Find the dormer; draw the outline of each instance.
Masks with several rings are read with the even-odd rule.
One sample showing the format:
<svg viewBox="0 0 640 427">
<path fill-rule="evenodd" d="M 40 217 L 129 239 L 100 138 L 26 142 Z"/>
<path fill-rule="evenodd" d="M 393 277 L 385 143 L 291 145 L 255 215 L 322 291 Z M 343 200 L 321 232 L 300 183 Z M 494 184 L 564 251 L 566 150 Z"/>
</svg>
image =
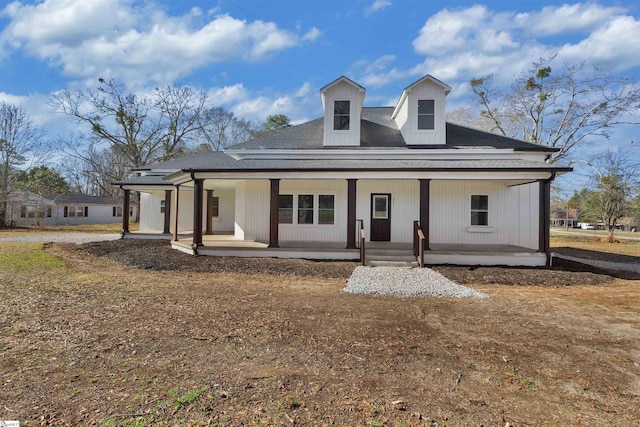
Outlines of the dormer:
<svg viewBox="0 0 640 427">
<path fill-rule="evenodd" d="M 362 86 L 343 76 L 320 89 L 321 98 L 324 112 L 323 146 L 360 146 L 360 129 L 361 115 L 365 94 L 365 90 Z"/>
<path fill-rule="evenodd" d="M 407 145 L 446 145 L 445 99 L 450 91 L 451 87 L 429 75 L 427 75 L 405 88 L 393 112 L 392 117 L 396 122 Z"/>
</svg>

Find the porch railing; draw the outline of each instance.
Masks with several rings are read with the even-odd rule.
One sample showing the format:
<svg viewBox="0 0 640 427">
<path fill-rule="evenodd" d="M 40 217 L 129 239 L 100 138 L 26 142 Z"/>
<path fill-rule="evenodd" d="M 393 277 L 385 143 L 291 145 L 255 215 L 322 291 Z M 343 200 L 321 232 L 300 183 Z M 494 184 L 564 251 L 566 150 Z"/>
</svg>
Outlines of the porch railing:
<svg viewBox="0 0 640 427">
<path fill-rule="evenodd" d="M 366 255 L 365 248 L 365 239 L 366 235 L 364 227 L 364 223 L 363 220 L 356 220 L 360 222 L 359 235 L 359 239 L 356 240 L 359 242 L 360 255 L 360 259 L 362 266 L 366 265 L 366 261 L 365 256 Z"/>
<path fill-rule="evenodd" d="M 414 254 L 417 258 L 418 263 L 420 267 L 424 267 L 424 250 L 425 236 L 420 226 L 420 221 L 414 221 L 413 249 Z"/>
</svg>

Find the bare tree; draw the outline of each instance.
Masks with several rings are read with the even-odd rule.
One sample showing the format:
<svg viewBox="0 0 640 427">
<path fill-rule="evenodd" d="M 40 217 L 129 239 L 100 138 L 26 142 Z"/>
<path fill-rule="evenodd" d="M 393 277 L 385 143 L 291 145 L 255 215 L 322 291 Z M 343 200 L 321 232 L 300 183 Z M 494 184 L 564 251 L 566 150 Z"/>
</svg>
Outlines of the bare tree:
<svg viewBox="0 0 640 427">
<path fill-rule="evenodd" d="M 0 228 L 8 227 L 7 208 L 10 194 L 15 176 L 14 172 L 16 168 L 23 166 L 28 163 L 36 163 L 46 155 L 42 131 L 33 124 L 22 107 L 15 106 L 2 102 L 0 106 Z"/>
<path fill-rule="evenodd" d="M 534 63 L 532 68 L 517 76 L 509 91 L 502 93 L 494 87 L 492 75 L 471 80 L 471 86 L 482 109 L 481 115 L 490 121 L 492 132 L 560 149 L 550 161 L 556 161 L 570 157 L 574 150 L 594 136 L 609 138 L 611 129 L 619 125 L 632 124 L 627 118 L 640 110 L 640 89 L 632 79 L 616 77 L 597 67 L 588 70 L 583 64 L 565 65 L 557 71 L 551 69 L 552 58 Z"/>
<path fill-rule="evenodd" d="M 66 90 L 55 94 L 51 99 L 50 103 L 58 111 L 74 118 L 80 123 L 84 123 L 90 127 L 91 131 L 99 140 L 107 142 L 113 150 L 121 154 L 127 161 L 129 167 L 134 168 L 143 166 L 169 154 L 162 152 L 163 146 L 163 131 L 161 124 L 160 116 L 152 112 L 153 101 L 146 97 L 140 97 L 130 93 L 126 93 L 123 86 L 114 80 L 100 79 L 100 88 L 96 91 L 91 90 L 75 92 Z"/>
<path fill-rule="evenodd" d="M 248 140 L 252 135 L 253 130 L 250 122 L 238 118 L 231 112 L 221 107 L 213 107 L 203 111 L 200 117 L 200 131 L 204 140 L 212 151 L 219 151 L 229 146 Z"/>
<path fill-rule="evenodd" d="M 164 133 L 161 138 L 162 142 L 162 160 L 166 160 L 179 154 L 184 153 L 190 144 L 197 139 L 202 127 L 200 117 L 204 110 L 207 97 L 204 91 L 197 91 L 190 87 L 166 86 L 155 90 L 154 107 L 161 115 L 161 122 Z"/>
</svg>

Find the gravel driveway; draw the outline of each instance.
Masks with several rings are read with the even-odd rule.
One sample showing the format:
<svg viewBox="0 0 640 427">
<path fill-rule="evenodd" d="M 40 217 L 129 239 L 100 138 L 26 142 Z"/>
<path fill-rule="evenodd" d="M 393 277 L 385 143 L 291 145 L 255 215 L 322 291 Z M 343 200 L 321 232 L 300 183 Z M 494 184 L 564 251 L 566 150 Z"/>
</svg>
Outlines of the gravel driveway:
<svg viewBox="0 0 640 427">
<path fill-rule="evenodd" d="M 80 244 L 85 243 L 120 239 L 121 235 L 117 233 L 101 234 L 83 233 L 51 233 L 47 234 L 28 234 L 17 236 L 6 237 L 0 238 L 0 242 L 43 242 L 47 243 L 51 242 L 58 243 L 73 243 Z"/>
</svg>

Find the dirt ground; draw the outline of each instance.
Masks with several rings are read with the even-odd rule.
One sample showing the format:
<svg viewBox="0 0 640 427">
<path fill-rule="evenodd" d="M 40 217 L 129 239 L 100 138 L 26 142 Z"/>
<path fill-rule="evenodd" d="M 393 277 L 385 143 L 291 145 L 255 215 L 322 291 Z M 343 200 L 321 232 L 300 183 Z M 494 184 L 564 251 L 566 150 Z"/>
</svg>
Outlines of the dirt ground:
<svg viewBox="0 0 640 427">
<path fill-rule="evenodd" d="M 149 244 L 145 256 L 122 246 L 119 257 L 109 244 L 77 250 L 73 245 L 51 245 L 46 249 L 67 264 L 44 271 L 0 271 L 0 376 L 0 419 L 18 419 L 25 425 L 267 425 L 458 426 L 609 425 L 640 426 L 640 281 L 619 279 L 574 265 L 552 270 L 438 267 L 446 276 L 491 295 L 488 300 L 406 299 L 340 293 L 354 264 L 267 260 L 262 263 L 234 259 L 178 258 L 173 268 L 161 271 L 164 247 Z"/>
</svg>

